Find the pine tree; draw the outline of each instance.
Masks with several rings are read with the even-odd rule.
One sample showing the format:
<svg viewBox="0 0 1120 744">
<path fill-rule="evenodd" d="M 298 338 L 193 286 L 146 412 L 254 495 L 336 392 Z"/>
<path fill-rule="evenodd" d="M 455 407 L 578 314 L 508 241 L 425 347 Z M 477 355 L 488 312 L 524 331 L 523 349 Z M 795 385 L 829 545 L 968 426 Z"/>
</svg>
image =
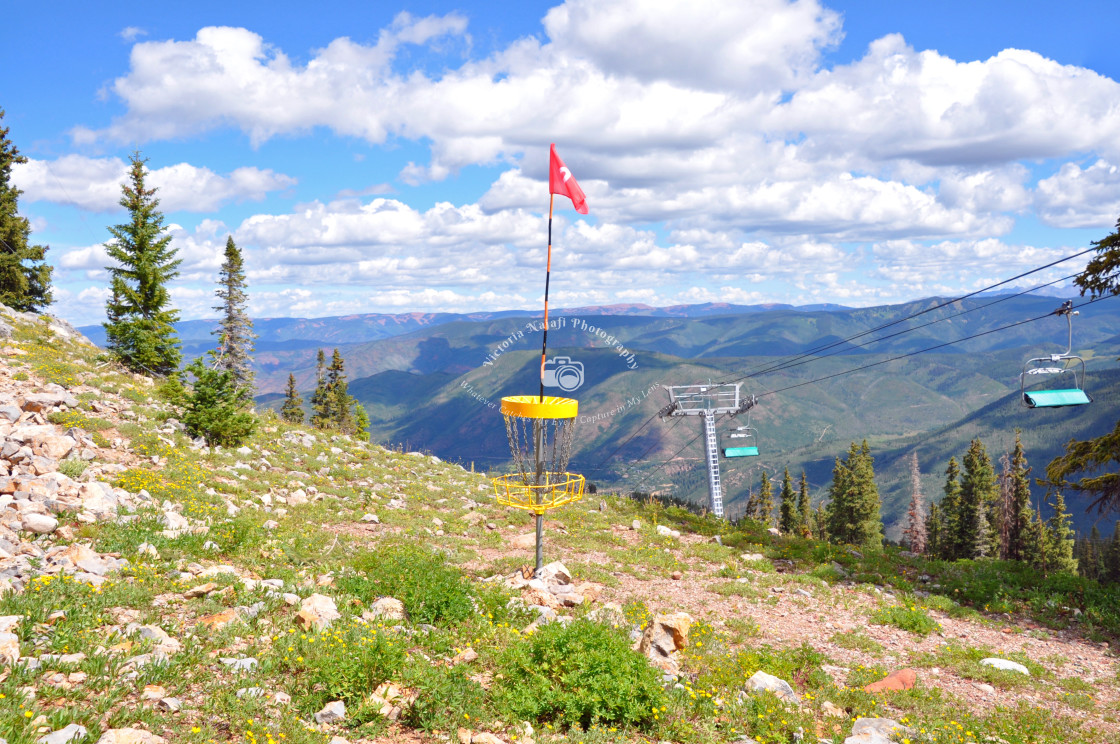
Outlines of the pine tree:
<svg viewBox="0 0 1120 744">
<path fill-rule="evenodd" d="M 828 532 L 828 513 L 827 506 L 824 502 L 820 502 L 814 509 L 812 523 L 815 529 L 814 536 L 821 541 L 826 541 L 830 540 L 830 536 Z"/>
<path fill-rule="evenodd" d="M 904 532 L 909 544 L 909 550 L 914 553 L 921 554 L 925 553 L 927 541 L 926 516 L 924 505 L 924 497 L 921 490 L 921 475 L 917 455 L 914 451 L 911 456 L 911 490 L 912 494 L 908 514 L 908 525 Z"/>
<path fill-rule="evenodd" d="M 355 399 L 351 399 L 354 401 L 354 416 L 356 431 L 357 434 L 364 435 L 364 438 L 368 440 L 369 436 L 370 419 L 364 406 Z"/>
<path fill-rule="evenodd" d="M 946 477 L 941 504 L 941 511 L 943 528 L 941 541 L 942 549 L 940 557 L 946 560 L 955 560 L 963 555 L 962 544 L 962 535 L 963 531 L 961 509 L 960 486 L 959 477 L 960 473 L 958 464 L 955 457 L 951 457 L 945 473 Z"/>
<path fill-rule="evenodd" d="M 874 549 L 882 546 L 882 527 L 880 515 L 880 499 L 874 477 L 873 461 L 866 439 L 861 445 L 851 444 L 847 458 L 843 463 L 837 458 L 830 490 L 829 521 L 828 531 L 834 541 Z"/>
<path fill-rule="evenodd" d="M 785 467 L 780 494 L 779 517 L 779 528 L 783 533 L 790 534 L 796 533 L 798 528 L 798 512 L 795 495 L 788 467 Z"/>
<path fill-rule="evenodd" d="M 1070 514 L 1067 512 L 1062 491 L 1056 491 L 1053 505 L 1054 513 L 1047 522 L 1047 529 L 1046 542 L 1047 550 L 1046 563 L 1048 571 L 1077 573 L 1077 562 L 1073 557 L 1073 535 Z"/>
<path fill-rule="evenodd" d="M 236 446 L 253 433 L 257 424 L 257 417 L 246 409 L 247 401 L 243 387 L 237 384 L 231 371 L 207 368 L 199 357 L 185 369 L 196 378 L 191 390 L 184 395 L 184 407 L 183 422 L 191 435 L 202 436 L 209 445 Z"/>
<path fill-rule="evenodd" d="M 302 424 L 304 420 L 303 400 L 297 391 L 294 374 L 290 374 L 285 394 L 285 400 L 280 412 L 281 417 L 289 423 Z"/>
<path fill-rule="evenodd" d="M 222 302 L 213 308 L 221 313 L 218 327 L 213 333 L 219 335 L 219 345 L 217 350 L 215 368 L 232 372 L 237 384 L 252 394 L 254 375 L 251 365 L 251 356 L 256 336 L 252 329 L 252 321 L 246 311 L 247 295 L 242 253 L 229 235 L 225 249 L 225 259 L 220 271 L 218 289 L 215 294 Z"/>
<path fill-rule="evenodd" d="M 943 535 L 943 521 L 939 504 L 933 503 L 930 507 L 926 522 L 926 532 L 927 536 L 926 553 L 929 556 L 935 558 L 944 558 Z"/>
<path fill-rule="evenodd" d="M 1104 545 L 1101 534 L 1096 524 L 1093 524 L 1089 537 L 1085 540 L 1084 561 L 1079 561 L 1079 567 L 1082 575 L 1092 579 L 1100 579 L 1103 571 Z"/>
<path fill-rule="evenodd" d="M 812 521 L 813 517 L 806 474 L 803 470 L 800 480 L 797 505 L 798 517 L 798 531 L 804 537 L 811 537 L 813 533 Z"/>
<path fill-rule="evenodd" d="M 114 239 L 105 245 L 108 254 L 117 264 L 106 268 L 111 276 L 110 294 L 105 327 L 109 349 L 120 362 L 135 371 L 165 376 L 177 371 L 181 358 L 179 343 L 172 325 L 178 318 L 178 312 L 171 309 L 167 283 L 178 275 L 177 268 L 181 261 L 175 258 L 177 250 L 171 246 L 171 236 L 163 234 L 163 215 L 158 209 L 159 201 L 155 197 L 156 189 L 145 189 L 146 161 L 134 152 L 127 182 L 122 185 L 123 196 L 119 203 L 129 212 L 130 221 L 108 228 Z"/>
<path fill-rule="evenodd" d="M 748 497 L 745 504 L 744 511 L 744 517 L 758 520 L 758 499 L 754 491 L 753 484 L 748 484 Z"/>
<path fill-rule="evenodd" d="M 18 311 L 39 311 L 53 301 L 51 286 L 52 268 L 44 262 L 48 246 L 28 245 L 31 231 L 29 220 L 18 213 L 18 199 L 22 191 L 10 183 L 12 165 L 28 162 L 8 138 L 9 128 L 0 127 L 0 303 Z M 4 116 L 4 110 L 0 108 L 0 123 Z"/>
<path fill-rule="evenodd" d="M 326 378 L 324 374 L 325 370 L 325 355 L 321 348 L 317 351 L 316 374 L 317 383 L 310 400 L 311 410 L 310 422 L 313 427 L 322 429 L 328 427 L 330 422 L 329 397 Z"/>
<path fill-rule="evenodd" d="M 1102 574 L 1105 581 L 1120 583 L 1120 519 L 1114 524 L 1114 533 L 1111 540 L 1104 553 Z"/>
<path fill-rule="evenodd" d="M 1009 528 L 1008 557 L 1013 560 L 1022 560 L 1024 535 L 1028 529 L 1032 516 L 1029 467 L 1021 439 L 1021 430 L 1015 429 L 1015 443 L 1010 460 L 1011 502 L 1011 521 Z"/>
<path fill-rule="evenodd" d="M 960 496 L 960 516 L 961 538 L 959 544 L 963 551 L 962 557 L 977 557 L 990 555 L 993 542 L 993 535 L 990 517 L 992 505 L 995 501 L 995 476 L 993 467 L 982 442 L 978 439 L 973 439 L 964 458 Z M 981 543 L 986 543 L 984 549 L 980 548 Z"/>
<path fill-rule="evenodd" d="M 336 347 L 333 353 L 331 363 L 327 370 L 328 408 L 331 427 L 348 434 L 352 433 L 356 430 L 354 422 L 353 409 L 354 400 L 348 393 L 348 387 L 343 358 Z"/>
<path fill-rule="evenodd" d="M 768 527 L 772 525 L 774 507 L 771 481 L 767 473 L 763 471 L 761 479 L 761 483 L 758 501 L 756 511 L 758 520 Z"/>
<path fill-rule="evenodd" d="M 1023 535 L 1021 556 L 1020 560 L 1045 573 L 1046 569 L 1048 551 L 1047 546 L 1047 532 L 1042 520 L 1040 512 L 1028 507 L 1030 517 Z"/>
</svg>

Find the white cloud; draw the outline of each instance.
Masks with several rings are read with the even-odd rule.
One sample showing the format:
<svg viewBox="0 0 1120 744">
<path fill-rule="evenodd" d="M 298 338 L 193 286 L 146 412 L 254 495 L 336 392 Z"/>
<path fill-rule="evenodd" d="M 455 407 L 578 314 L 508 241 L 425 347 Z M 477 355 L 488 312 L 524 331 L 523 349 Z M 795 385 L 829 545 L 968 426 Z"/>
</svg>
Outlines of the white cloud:
<svg viewBox="0 0 1120 744">
<path fill-rule="evenodd" d="M 1120 214 L 1120 167 L 1101 158 L 1084 170 L 1077 163 L 1064 163 L 1057 174 L 1040 181 L 1037 186 L 1036 200 L 1041 218 L 1047 223 L 1060 227 L 1088 227 L 1111 228 Z"/>
<path fill-rule="evenodd" d="M 67 155 L 52 161 L 30 159 L 25 163 L 12 166 L 12 181 L 25 192 L 23 197 L 27 202 L 44 201 L 73 205 L 86 210 L 104 212 L 120 210 L 121 186 L 128 177 L 129 164 L 120 158 L 93 158 L 80 155 Z M 236 201 L 261 201 L 271 192 L 283 190 L 294 186 L 297 179 L 266 169 L 241 167 L 224 176 L 215 173 L 208 168 L 180 163 L 151 170 L 148 175 L 147 185 L 158 189 L 161 210 L 168 212 L 182 211 L 199 212 L 215 211 L 225 203 Z"/>
<path fill-rule="evenodd" d="M 121 30 L 117 35 L 126 42 L 134 42 L 137 38 L 148 35 L 147 31 L 139 27 L 133 26 L 128 26 Z"/>
</svg>

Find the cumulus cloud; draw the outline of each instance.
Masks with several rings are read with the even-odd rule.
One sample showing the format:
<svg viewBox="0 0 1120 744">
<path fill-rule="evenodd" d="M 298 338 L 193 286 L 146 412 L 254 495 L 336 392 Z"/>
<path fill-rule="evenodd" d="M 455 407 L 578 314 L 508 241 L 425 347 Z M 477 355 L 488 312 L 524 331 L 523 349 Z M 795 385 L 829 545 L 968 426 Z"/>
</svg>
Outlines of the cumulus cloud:
<svg viewBox="0 0 1120 744">
<path fill-rule="evenodd" d="M 95 158 L 79 155 L 67 155 L 52 161 L 29 159 L 27 163 L 13 165 L 12 172 L 13 182 L 24 191 L 23 197 L 27 202 L 44 201 L 72 205 L 90 211 L 106 212 L 120 209 L 121 186 L 127 179 L 130 164 L 119 158 Z M 261 201 L 270 192 L 284 190 L 295 185 L 297 179 L 266 169 L 242 166 L 223 176 L 215 173 L 208 168 L 179 163 L 149 171 L 147 185 L 157 188 L 162 211 L 211 212 L 231 201 Z"/>
<path fill-rule="evenodd" d="M 1065 163 L 1055 175 L 1038 182 L 1036 200 L 1040 215 L 1045 222 L 1058 227 L 1091 227 L 1110 228 L 1120 214 L 1120 167 L 1103 159 L 1099 159 L 1090 166 L 1083 169 L 1077 163 Z"/>
</svg>

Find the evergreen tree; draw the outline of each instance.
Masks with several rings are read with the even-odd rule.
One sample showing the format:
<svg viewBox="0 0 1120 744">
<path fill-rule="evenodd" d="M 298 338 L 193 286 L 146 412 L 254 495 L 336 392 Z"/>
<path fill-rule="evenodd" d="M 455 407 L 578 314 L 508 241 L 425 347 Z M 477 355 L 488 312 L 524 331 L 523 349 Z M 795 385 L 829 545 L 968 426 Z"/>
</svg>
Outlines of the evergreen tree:
<svg viewBox="0 0 1120 744">
<path fill-rule="evenodd" d="M 873 462 L 868 444 L 865 439 L 861 445 L 851 444 L 847 458 L 843 463 L 837 458 L 830 494 L 829 521 L 828 531 L 834 541 L 874 549 L 882 547 L 882 527 L 880 515 L 880 499 L 874 477 Z"/>
<path fill-rule="evenodd" d="M 963 555 L 961 502 L 959 477 L 960 473 L 959 467 L 955 457 L 951 457 L 946 470 L 946 477 L 941 504 L 942 519 L 944 527 L 942 534 L 942 553 L 941 557 L 947 560 L 955 560 Z"/>
<path fill-rule="evenodd" d="M 768 527 L 772 525 L 774 506 L 771 481 L 767 473 L 763 471 L 761 479 L 761 483 L 758 501 L 756 511 L 758 520 Z"/>
<path fill-rule="evenodd" d="M 1047 546 L 1047 533 L 1046 528 L 1042 521 L 1041 512 L 1028 507 L 1030 517 L 1023 537 L 1021 558 L 1020 560 L 1045 573 L 1046 569 L 1048 551 Z"/>
<path fill-rule="evenodd" d="M 247 402 L 243 387 L 238 385 L 231 371 L 207 368 L 199 357 L 185 369 L 195 377 L 191 391 L 185 394 L 183 421 L 191 435 L 204 437 L 208 445 L 236 446 L 253 433 L 258 420 L 250 411 L 246 410 Z"/>
<path fill-rule="evenodd" d="M 992 554 L 993 534 L 990 517 L 996 494 L 995 476 L 993 467 L 982 442 L 978 439 L 973 439 L 964 458 L 960 495 L 960 525 L 961 531 L 959 544 L 964 552 L 961 557 L 979 557 Z"/>
<path fill-rule="evenodd" d="M 353 406 L 356 401 L 348 394 L 348 384 L 344 368 L 344 360 L 336 347 L 333 353 L 331 363 L 327 371 L 328 409 L 331 423 L 331 427 L 348 434 L 354 433 L 356 429 L 354 421 Z"/>
<path fill-rule="evenodd" d="M 1013 560 L 1022 560 L 1024 535 L 1028 529 L 1032 516 L 1030 484 L 1029 476 L 1031 469 L 1028 465 L 1021 439 L 1021 430 L 1015 429 L 1015 442 L 1010 461 L 1011 503 L 1011 522 L 1009 526 L 1008 557 Z"/>
<path fill-rule="evenodd" d="M 929 557 L 939 558 L 944 557 L 943 538 L 943 521 L 939 504 L 933 503 L 930 507 L 926 522 L 926 532 L 927 536 L 926 553 Z"/>
<path fill-rule="evenodd" d="M 117 264 L 107 268 L 111 278 L 110 299 L 106 309 L 109 320 L 105 325 L 109 349 L 120 362 L 134 371 L 165 376 L 177 371 L 181 358 L 179 343 L 172 325 L 178 318 L 178 312 L 171 309 L 167 283 L 178 276 L 179 261 L 169 235 L 163 234 L 163 215 L 158 209 L 159 201 L 155 197 L 156 189 L 145 189 L 146 161 L 134 152 L 128 179 L 122 186 L 123 195 L 120 203 L 129 213 L 130 221 L 108 228 L 114 239 L 105 245 L 108 254 Z"/>
<path fill-rule="evenodd" d="M 828 532 L 828 515 L 827 506 L 824 502 L 820 502 L 814 509 L 813 514 L 812 524 L 815 528 L 814 535 L 819 541 L 827 541 L 831 538 Z"/>
<path fill-rule="evenodd" d="M 310 400 L 311 410 L 310 422 L 313 427 L 322 429 L 328 427 L 330 422 L 329 397 L 325 373 L 325 355 L 321 348 L 317 351 L 316 374 L 317 383 Z"/>
<path fill-rule="evenodd" d="M 780 494 L 779 517 L 779 529 L 785 534 L 795 534 L 798 530 L 798 512 L 796 500 L 788 467 L 785 467 Z"/>
<path fill-rule="evenodd" d="M 912 494 L 908 514 L 908 524 L 904 532 L 909 544 L 909 551 L 919 554 L 925 553 L 927 540 L 926 519 L 924 504 L 924 497 L 921 490 L 921 475 L 916 451 L 911 454 L 911 490 Z"/>
<path fill-rule="evenodd" d="M 355 399 L 351 398 L 354 402 L 354 419 L 357 434 L 362 435 L 368 440 L 369 434 L 370 420 L 364 406 Z"/>
<path fill-rule="evenodd" d="M 22 191 L 10 183 L 12 165 L 28 162 L 8 138 L 9 128 L 0 127 L 0 303 L 18 311 L 39 311 L 53 301 L 51 286 L 52 268 L 44 262 L 48 246 L 28 244 L 31 230 L 29 220 L 18 213 L 18 199 Z M 5 115 L 0 108 L 0 123 Z"/>
<path fill-rule="evenodd" d="M 753 488 L 753 484 L 748 484 L 748 497 L 744 509 L 744 516 L 751 519 L 759 520 L 758 511 L 758 499 Z"/>
<path fill-rule="evenodd" d="M 1092 579 L 1101 579 L 1103 571 L 1104 545 L 1101 534 L 1095 523 L 1086 542 L 1084 562 L 1078 562 L 1082 575 Z"/>
<path fill-rule="evenodd" d="M 813 517 L 806 474 L 803 470 L 800 480 L 797 505 L 798 517 L 798 531 L 804 537 L 811 537 L 813 533 L 812 521 Z"/>
<path fill-rule="evenodd" d="M 302 424 L 304 420 L 303 400 L 297 391 L 294 374 L 290 374 L 285 394 L 285 400 L 280 412 L 281 417 L 289 423 Z"/>
<path fill-rule="evenodd" d="M 1070 515 L 1066 510 L 1063 494 L 1057 490 L 1053 505 L 1054 513 L 1047 522 L 1047 531 L 1046 540 L 1047 554 L 1045 559 L 1047 571 L 1077 573 L 1077 562 L 1073 557 L 1073 547 L 1074 543 Z"/>
<path fill-rule="evenodd" d="M 1114 524 L 1114 533 L 1112 538 L 1104 553 L 1102 570 L 1103 580 L 1111 582 L 1116 582 L 1120 583 L 1120 519 Z"/>
<path fill-rule="evenodd" d="M 219 335 L 219 345 L 217 350 L 215 368 L 232 372 L 237 384 L 245 389 L 251 396 L 254 376 L 251 366 L 251 356 L 256 336 L 252 329 L 252 322 L 246 310 L 247 295 L 242 253 L 229 235 L 225 249 L 225 258 L 219 274 L 219 287 L 215 294 L 222 302 L 213 308 L 221 313 L 218 327 L 213 333 Z"/>
</svg>

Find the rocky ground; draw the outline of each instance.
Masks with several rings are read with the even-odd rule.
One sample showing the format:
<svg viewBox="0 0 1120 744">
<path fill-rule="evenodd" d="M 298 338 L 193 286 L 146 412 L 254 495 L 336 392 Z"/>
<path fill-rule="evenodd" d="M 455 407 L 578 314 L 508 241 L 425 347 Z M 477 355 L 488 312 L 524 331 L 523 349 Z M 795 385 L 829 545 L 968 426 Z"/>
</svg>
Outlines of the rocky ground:
<svg viewBox="0 0 1120 744">
<path fill-rule="evenodd" d="M 621 627 L 682 703 L 705 697 L 704 680 L 748 651 L 814 659 L 788 680 L 756 666 L 744 670 L 731 695 L 723 687 L 689 741 L 720 740 L 874 742 L 986 740 L 953 718 L 1014 730 L 1004 719 L 1021 717 L 1023 730 L 1069 731 L 1066 741 L 1120 741 L 1120 665 L 1107 642 L 1087 640 L 1075 627 L 1051 630 L 1025 618 L 960 611 L 952 602 L 922 604 L 932 594 L 854 579 L 841 563 L 787 558 L 780 538 L 751 546 L 728 534 L 699 536 L 654 507 L 615 498 L 585 501 L 549 515 L 545 550 L 554 560 L 537 579 L 525 568 L 533 553 L 528 517 L 493 505 L 484 476 L 418 453 L 396 452 L 268 420 L 256 440 L 229 452 L 192 442 L 148 380 L 114 369 L 68 327 L 9 312 L 0 333 L 0 484 L 0 720 L 0 743 L 235 741 L 276 744 L 282 741 L 461 742 L 656 741 L 685 728 L 564 733 L 509 720 L 475 725 L 468 713 L 451 731 L 406 725 L 410 713 L 430 692 L 392 678 L 371 686 L 361 705 L 377 714 L 356 729 L 354 706 L 330 697 L 334 677 L 302 664 L 328 644 L 334 656 L 316 656 L 342 668 L 363 644 L 405 645 L 409 658 L 442 668 L 463 667 L 482 690 L 493 685 L 496 652 L 550 623 L 585 618 Z M 411 539 L 440 549 L 478 584 L 508 593 L 506 622 L 478 618 L 462 630 L 417 622 L 396 596 L 356 599 L 347 559 L 393 539 Z M 736 734 L 719 707 L 740 709 L 756 696 L 774 703 L 757 715 L 777 734 Z M 880 609 L 909 607 L 937 623 L 931 632 L 871 621 Z M 1031 741 L 987 734 L 988 741 Z"/>
</svg>

